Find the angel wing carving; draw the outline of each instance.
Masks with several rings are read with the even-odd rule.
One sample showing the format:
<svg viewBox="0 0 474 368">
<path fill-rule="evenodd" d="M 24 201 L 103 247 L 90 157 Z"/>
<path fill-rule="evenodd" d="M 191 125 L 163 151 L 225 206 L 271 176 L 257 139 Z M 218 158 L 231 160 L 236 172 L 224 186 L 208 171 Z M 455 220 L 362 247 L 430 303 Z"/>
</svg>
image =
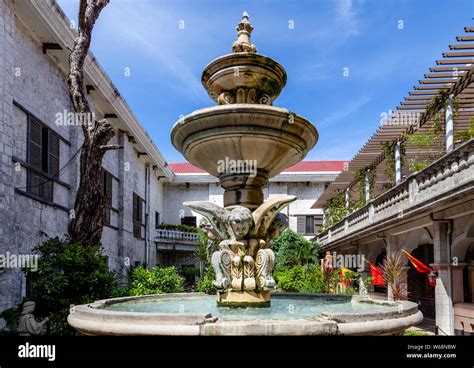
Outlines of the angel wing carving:
<svg viewBox="0 0 474 368">
<path fill-rule="evenodd" d="M 258 238 L 264 238 L 267 231 L 273 221 L 278 213 L 296 199 L 296 196 L 290 195 L 280 195 L 275 197 L 268 200 L 258 207 L 252 214 L 254 222 L 254 227 L 250 232 L 250 236 Z"/>
<path fill-rule="evenodd" d="M 232 229 L 228 223 L 227 219 L 230 213 L 228 210 L 213 203 L 202 201 L 190 201 L 188 202 L 184 202 L 183 205 L 199 213 L 208 219 L 211 224 L 216 231 L 219 235 L 221 239 L 226 239 L 230 237 L 232 233 Z"/>
</svg>

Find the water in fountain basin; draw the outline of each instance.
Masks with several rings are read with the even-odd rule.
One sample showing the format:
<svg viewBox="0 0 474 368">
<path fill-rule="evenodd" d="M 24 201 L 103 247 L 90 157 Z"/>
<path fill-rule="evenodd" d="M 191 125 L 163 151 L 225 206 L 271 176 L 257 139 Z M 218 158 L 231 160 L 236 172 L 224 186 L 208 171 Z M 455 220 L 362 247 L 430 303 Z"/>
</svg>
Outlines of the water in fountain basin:
<svg viewBox="0 0 474 368">
<path fill-rule="evenodd" d="M 210 313 L 214 316 L 224 320 L 265 319 L 290 319 L 315 317 L 324 312 L 331 313 L 356 313 L 373 312 L 385 310 L 389 307 L 383 305 L 346 300 L 339 301 L 320 298 L 306 299 L 300 299 L 280 297 L 272 299 L 270 308 L 229 308 L 217 306 L 215 297 L 211 296 L 197 296 L 184 299 L 170 298 L 161 298 L 122 302 L 109 305 L 104 309 L 111 311 L 152 313 L 186 313 L 193 314 Z"/>
</svg>

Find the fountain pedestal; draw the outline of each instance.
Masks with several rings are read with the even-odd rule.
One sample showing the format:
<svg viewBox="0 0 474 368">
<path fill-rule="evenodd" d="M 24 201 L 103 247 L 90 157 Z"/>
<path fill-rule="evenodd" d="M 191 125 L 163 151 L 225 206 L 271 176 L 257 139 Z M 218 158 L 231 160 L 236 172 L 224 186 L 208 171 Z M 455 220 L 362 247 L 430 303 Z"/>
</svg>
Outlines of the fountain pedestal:
<svg viewBox="0 0 474 368">
<path fill-rule="evenodd" d="M 189 202 L 182 204 L 203 215 L 207 220 L 201 225 L 211 239 L 217 240 L 218 247 L 212 255 L 211 263 L 216 273 L 215 285 L 218 291 L 218 305 L 233 307 L 270 307 L 270 291 L 276 286 L 272 276 L 275 258 L 269 241 L 277 236 L 288 227 L 288 217 L 279 212 L 297 197 L 282 195 L 264 202 L 263 188 L 268 184 L 268 180 L 285 169 L 301 161 L 317 142 L 318 136 L 316 128 L 306 119 L 285 109 L 271 106 L 286 83 L 286 73 L 282 66 L 271 58 L 256 53 L 256 47 L 250 42 L 250 35 L 253 29 L 245 11 L 241 22 L 237 25 L 238 37 L 232 47 L 232 53 L 218 58 L 206 66 L 202 75 L 202 82 L 210 97 L 220 105 L 198 110 L 182 118 L 174 125 L 171 135 L 172 144 L 189 162 L 219 178 L 220 184 L 224 191 L 224 208 L 208 202 Z"/>
<path fill-rule="evenodd" d="M 256 292 L 254 291 L 236 291 L 230 290 L 225 292 L 219 292 L 217 295 L 217 305 L 222 306 L 235 308 L 252 307 L 270 307 L 270 290 Z"/>
</svg>

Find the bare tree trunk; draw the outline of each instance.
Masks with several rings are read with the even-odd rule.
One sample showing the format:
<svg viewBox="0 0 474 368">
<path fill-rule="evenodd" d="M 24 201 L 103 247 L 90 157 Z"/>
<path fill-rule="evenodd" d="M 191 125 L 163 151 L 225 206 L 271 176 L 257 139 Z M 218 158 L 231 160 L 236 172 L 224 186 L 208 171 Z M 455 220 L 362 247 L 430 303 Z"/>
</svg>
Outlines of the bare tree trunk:
<svg viewBox="0 0 474 368">
<path fill-rule="evenodd" d="M 104 7 L 108 4 L 109 0 L 80 0 L 78 23 L 78 30 L 73 49 L 69 57 L 70 69 L 67 81 L 71 100 L 75 110 L 81 116 L 84 139 L 80 157 L 80 181 L 75 201 L 74 212 L 68 228 L 68 232 L 72 239 L 79 241 L 85 244 L 98 245 L 100 242 L 105 221 L 106 198 L 101 192 L 100 185 L 102 160 L 104 155 L 108 150 L 121 148 L 119 146 L 107 144 L 115 134 L 114 127 L 105 119 L 94 121 L 89 104 L 85 96 L 83 67 L 90 47 L 92 31 L 95 23 Z"/>
</svg>

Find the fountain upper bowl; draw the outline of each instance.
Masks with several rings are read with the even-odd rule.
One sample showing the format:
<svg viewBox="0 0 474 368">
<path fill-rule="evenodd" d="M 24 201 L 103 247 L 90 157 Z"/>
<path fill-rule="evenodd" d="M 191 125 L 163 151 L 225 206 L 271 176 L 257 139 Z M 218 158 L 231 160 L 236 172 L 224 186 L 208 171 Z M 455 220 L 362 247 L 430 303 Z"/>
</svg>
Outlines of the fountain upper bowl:
<svg viewBox="0 0 474 368">
<path fill-rule="evenodd" d="M 287 77 L 284 68 L 277 62 L 269 57 L 260 54 L 247 52 L 242 52 L 224 55 L 218 58 L 209 63 L 204 69 L 201 80 L 204 87 L 212 99 L 217 102 L 219 95 L 223 92 L 229 92 L 234 93 L 238 88 L 249 89 L 255 89 L 257 93 L 256 99 L 266 101 L 261 103 L 271 104 L 278 96 L 286 83 Z"/>
</svg>

